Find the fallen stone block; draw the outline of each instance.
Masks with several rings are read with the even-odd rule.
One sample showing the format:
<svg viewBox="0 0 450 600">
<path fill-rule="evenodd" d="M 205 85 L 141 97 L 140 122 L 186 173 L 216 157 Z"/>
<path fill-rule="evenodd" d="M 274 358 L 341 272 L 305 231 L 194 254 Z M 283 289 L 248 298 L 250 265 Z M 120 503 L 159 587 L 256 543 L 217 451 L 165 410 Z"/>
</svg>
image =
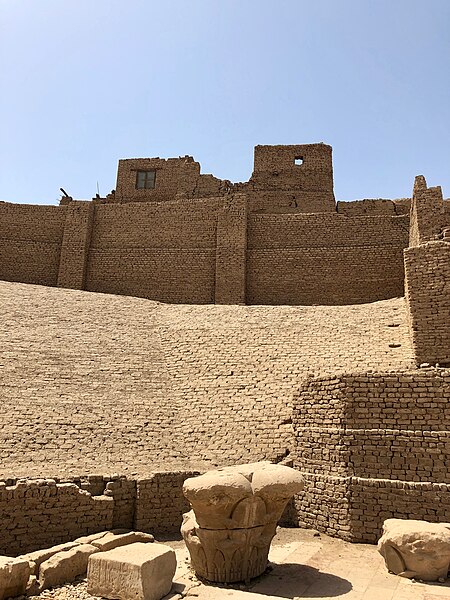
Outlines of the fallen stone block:
<svg viewBox="0 0 450 600">
<path fill-rule="evenodd" d="M 121 534 L 117 534 L 112 532 L 109 532 L 100 538 L 92 541 L 92 545 L 98 548 L 102 552 L 111 550 L 117 547 L 139 542 L 146 543 L 154 541 L 154 537 L 150 534 L 141 532 L 130 532 Z"/>
<path fill-rule="evenodd" d="M 52 556 L 46 561 L 42 563 L 39 569 L 39 588 L 41 591 L 45 589 L 66 583 L 72 582 L 77 576 L 86 572 L 89 558 L 92 554 L 99 552 L 98 548 L 89 544 L 83 544 L 66 551 L 57 553 Z"/>
<path fill-rule="evenodd" d="M 38 576 L 39 570 L 40 565 L 47 560 L 52 556 L 57 553 L 69 550 L 79 545 L 79 543 L 75 542 L 70 542 L 61 544 L 48 548 L 28 553 L 19 557 L 26 560 L 30 563 L 31 570 L 31 574 Z"/>
<path fill-rule="evenodd" d="M 22 595 L 25 593 L 30 573 L 30 564 L 26 559 L 1 556 L 0 559 L 0 600 L 10 597 Z"/>
<path fill-rule="evenodd" d="M 400 576 L 428 581 L 444 580 L 447 576 L 450 566 L 450 523 L 430 523 L 426 521 L 416 520 L 388 519 L 383 523 L 383 534 L 378 543 L 378 550 L 384 558 L 387 569 L 391 572 Z"/>
<path fill-rule="evenodd" d="M 139 542 L 116 548 L 112 550 L 92 555 L 89 559 L 87 579 L 87 591 L 92 595 L 106 598 L 124 600 L 159 600 L 170 592 L 176 569 L 176 559 L 175 552 L 169 547 L 162 544 L 151 544 Z"/>
<path fill-rule="evenodd" d="M 104 537 L 108 534 L 116 534 L 114 535 L 121 534 L 130 533 L 130 529 L 114 529 L 112 530 L 108 530 L 80 537 L 73 541 L 79 544 L 91 544 L 92 542 Z"/>
</svg>

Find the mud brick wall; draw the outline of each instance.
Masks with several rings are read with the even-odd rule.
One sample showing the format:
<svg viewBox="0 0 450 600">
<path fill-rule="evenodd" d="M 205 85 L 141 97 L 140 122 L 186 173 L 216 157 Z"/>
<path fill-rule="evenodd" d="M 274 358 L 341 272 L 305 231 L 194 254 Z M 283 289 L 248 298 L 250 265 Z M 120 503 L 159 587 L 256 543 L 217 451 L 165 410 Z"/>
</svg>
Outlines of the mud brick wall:
<svg viewBox="0 0 450 600">
<path fill-rule="evenodd" d="M 276 214 L 265 215 L 250 214 L 248 222 L 247 286 L 247 304 L 347 304 L 362 303 L 403 295 L 403 250 L 408 242 L 408 217 L 349 217 L 335 214 Z"/>
<path fill-rule="evenodd" d="M 51 480 L 19 481 L 10 486 L 0 481 L 0 519 L 2 534 L 0 538 L 0 554 L 15 555 L 73 540 L 79 536 L 104 530 L 111 528 L 113 517 L 113 500 L 105 496 L 92 497 L 89 492 L 82 490 L 73 483 L 57 483 Z"/>
<path fill-rule="evenodd" d="M 334 537 L 338 537 L 345 540 L 352 540 L 352 530 L 349 513 L 350 509 L 349 489 L 350 477 L 337 477 L 333 475 L 314 474 L 302 472 L 305 485 L 303 492 L 295 496 L 294 503 L 296 514 L 294 524 L 303 528 L 316 529 Z"/>
<path fill-rule="evenodd" d="M 450 457 L 450 371 L 444 368 L 390 373 L 367 373 L 309 380 L 302 388 L 293 409 L 293 423 L 296 442 L 295 465 L 306 477 L 306 498 L 297 498 L 299 520 L 328 533 L 357 541 L 375 541 L 385 518 L 396 517 L 434 520 L 450 518 L 450 499 L 438 508 L 433 506 L 432 497 L 422 503 L 421 494 L 424 489 L 440 490 L 440 484 L 450 485 L 447 465 Z M 329 478 L 333 478 L 334 484 L 341 490 L 338 496 L 342 505 L 347 504 L 348 527 L 340 529 L 334 516 L 327 493 L 323 494 Z M 399 489 L 404 490 L 402 502 L 397 502 L 396 495 Z"/>
<path fill-rule="evenodd" d="M 382 524 L 385 519 L 392 518 L 423 520 L 434 522 L 448 522 L 450 514 L 450 483 L 413 482 L 409 481 L 372 479 L 352 477 L 350 486 L 351 504 L 349 512 L 349 521 L 351 525 L 351 535 L 347 538 L 351 541 L 376 543 L 380 537 Z"/>
<path fill-rule="evenodd" d="M 228 197 L 218 214 L 217 233 L 216 256 L 215 304 L 245 304 L 246 284 L 246 258 L 247 236 L 247 204 L 246 197 L 242 194 Z"/>
<path fill-rule="evenodd" d="M 417 364 L 426 363 L 450 364 L 450 242 L 442 241 L 435 241 L 406 249 L 404 253 L 405 263 L 406 289 L 406 297 L 409 311 L 410 329 Z"/>
<path fill-rule="evenodd" d="M 445 218 L 444 202 L 441 187 L 436 187 L 428 188 L 424 176 L 417 176 L 414 183 L 413 194 L 411 205 L 409 246 L 416 246 L 425 243 L 434 239 L 435 235 L 439 234 L 441 228 L 444 224 Z"/>
<path fill-rule="evenodd" d="M 113 203 L 104 204 L 73 201 L 62 207 L 31 207 L 16 205 L 8 212 L 10 205 L 0 204 L 0 211 L 10 215 L 16 229 L 5 218 L 0 225 L 9 237 L 0 249 L 0 277 L 5 279 L 147 298 L 169 303 L 204 304 L 208 303 L 289 304 L 346 304 L 370 302 L 402 295 L 404 272 L 402 250 L 406 246 L 408 216 L 370 216 L 349 217 L 335 212 L 308 214 L 297 212 L 248 214 L 254 197 L 273 192 L 262 190 L 251 194 L 230 194 L 215 198 L 155 202 Z M 18 237 L 28 218 L 33 223 L 34 233 L 24 240 Z"/>
<path fill-rule="evenodd" d="M 62 243 L 58 279 L 58 286 L 61 287 L 77 289 L 84 289 L 88 254 L 92 231 L 94 208 L 93 203 L 73 201 L 67 207 L 67 212 Z"/>
<path fill-rule="evenodd" d="M 123 528 L 134 529 L 134 520 L 136 497 L 136 481 L 132 479 L 128 479 L 124 476 L 113 476 L 111 481 L 106 484 L 104 494 L 113 498 L 114 502 L 112 525 L 113 528 Z"/>
<path fill-rule="evenodd" d="M 182 485 L 187 478 L 199 475 L 200 471 L 177 471 L 173 472 L 161 472 L 155 473 L 147 479 L 138 479 L 137 486 L 135 520 L 135 529 L 148 532 L 169 533 L 178 533 L 182 522 L 182 514 L 190 510 L 190 506 L 182 493 Z"/>
<path fill-rule="evenodd" d="M 261 202 L 262 198 L 258 195 L 251 195 L 250 202 L 250 210 L 260 210 L 266 208 L 270 205 L 275 206 L 279 205 L 279 195 L 284 205 L 290 194 L 291 205 L 305 212 L 320 212 L 335 211 L 335 204 L 333 188 L 332 148 L 324 144 L 294 145 L 256 146 L 254 156 L 254 170 L 248 186 L 249 192 L 264 192 L 265 205 Z M 296 159 L 300 159 L 303 164 L 296 164 Z"/>
<path fill-rule="evenodd" d="M 339 214 L 350 216 L 361 216 L 388 215 L 392 216 L 405 214 L 409 216 L 411 202 L 411 198 L 403 198 L 394 200 L 388 199 L 367 199 L 351 201 L 338 201 L 336 205 L 336 209 Z"/>
<path fill-rule="evenodd" d="M 60 253 L 66 215 L 66 207 L 23 205 L 0 202 L 0 280 L 13 281 L 46 285 L 56 285 L 58 274 Z"/>
<path fill-rule="evenodd" d="M 214 293 L 217 222 L 217 217 L 220 201 L 193 200 L 188 202 L 146 203 L 100 205 L 96 206 L 93 231 L 87 271 L 86 290 L 138 296 L 174 303 L 214 303 Z"/>
</svg>

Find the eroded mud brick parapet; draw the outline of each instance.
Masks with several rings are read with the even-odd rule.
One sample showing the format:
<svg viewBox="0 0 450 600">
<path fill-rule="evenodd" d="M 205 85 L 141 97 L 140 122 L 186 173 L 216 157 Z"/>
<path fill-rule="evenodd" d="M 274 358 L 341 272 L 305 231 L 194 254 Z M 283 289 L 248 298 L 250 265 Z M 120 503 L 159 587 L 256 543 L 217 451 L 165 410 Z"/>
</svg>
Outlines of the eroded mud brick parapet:
<svg viewBox="0 0 450 600">
<path fill-rule="evenodd" d="M 409 327 L 417 365 L 424 363 L 450 365 L 450 213 L 448 209 L 448 202 L 444 202 L 441 187 L 428 188 L 424 176 L 417 176 L 415 180 L 411 205 L 409 247 L 404 252 L 405 274 L 405 293 L 409 314 Z"/>
</svg>

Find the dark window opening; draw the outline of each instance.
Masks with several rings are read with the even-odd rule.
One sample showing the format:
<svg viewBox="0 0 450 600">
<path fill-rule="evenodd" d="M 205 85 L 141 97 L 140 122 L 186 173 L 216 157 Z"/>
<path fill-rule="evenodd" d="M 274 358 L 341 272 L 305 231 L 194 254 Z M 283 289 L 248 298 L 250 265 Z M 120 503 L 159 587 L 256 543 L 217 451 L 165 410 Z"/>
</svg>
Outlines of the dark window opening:
<svg viewBox="0 0 450 600">
<path fill-rule="evenodd" d="M 156 171 L 154 170 L 138 170 L 136 178 L 136 189 L 154 189 L 155 185 Z"/>
<path fill-rule="evenodd" d="M 294 160 L 294 164 L 297 166 L 301 166 L 303 163 L 304 162 L 302 157 L 296 157 Z"/>
</svg>

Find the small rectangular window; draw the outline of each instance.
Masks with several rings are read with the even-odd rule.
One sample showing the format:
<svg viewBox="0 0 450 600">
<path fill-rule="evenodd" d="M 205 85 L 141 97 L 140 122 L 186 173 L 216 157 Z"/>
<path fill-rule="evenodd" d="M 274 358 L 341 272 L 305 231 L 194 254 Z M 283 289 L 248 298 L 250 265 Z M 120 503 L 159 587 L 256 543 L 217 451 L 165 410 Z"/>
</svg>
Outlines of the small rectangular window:
<svg viewBox="0 0 450 600">
<path fill-rule="evenodd" d="M 156 170 L 138 170 L 136 178 L 136 189 L 155 189 L 155 184 Z"/>
</svg>

